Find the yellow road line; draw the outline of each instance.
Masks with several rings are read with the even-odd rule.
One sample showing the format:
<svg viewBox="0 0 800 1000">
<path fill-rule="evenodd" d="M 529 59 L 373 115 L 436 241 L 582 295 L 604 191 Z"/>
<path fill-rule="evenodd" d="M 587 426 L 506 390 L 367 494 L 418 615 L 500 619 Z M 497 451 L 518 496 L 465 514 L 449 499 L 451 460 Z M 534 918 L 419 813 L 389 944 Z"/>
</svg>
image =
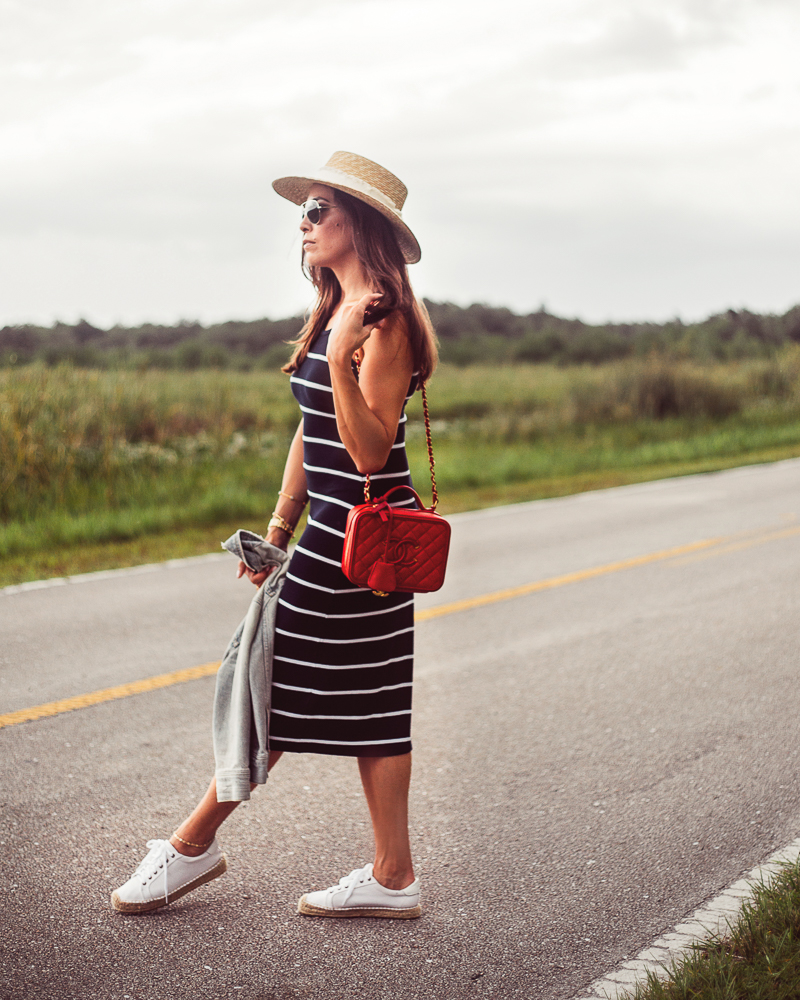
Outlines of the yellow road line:
<svg viewBox="0 0 800 1000">
<path fill-rule="evenodd" d="M 588 569 L 574 572 L 527 584 L 434 607 L 417 613 L 416 620 L 427 620 L 460 611 L 479 607 L 544 590 L 551 589 L 623 570 L 673 558 L 677 556 L 720 545 L 731 536 L 714 538 Z"/>
<path fill-rule="evenodd" d="M 744 549 L 759 544 L 800 534 L 800 526 L 787 529 L 763 533 L 738 541 L 732 540 L 751 533 L 743 532 L 736 535 L 721 536 L 550 578 L 421 610 L 415 614 L 415 621 L 424 621 L 475 608 L 637 567 L 673 559 L 673 565 Z M 218 661 L 153 677 L 5 714 L 0 716 L 0 728 L 48 717 L 215 674 L 220 666 Z"/>
<path fill-rule="evenodd" d="M 761 532 L 744 531 L 731 535 L 708 539 L 645 555 L 555 577 L 434 607 L 417 613 L 414 620 L 423 621 L 537 592 L 660 561 L 674 560 L 673 565 L 735 551 L 789 536 L 800 534 L 800 526 L 779 531 Z M 744 536 L 752 536 L 742 541 L 733 541 Z"/>
<path fill-rule="evenodd" d="M 146 692 L 215 674 L 221 664 L 216 662 L 159 675 L 138 681 L 120 685 L 22 710 L 0 715 L 0 728 L 35 720 Z"/>
<path fill-rule="evenodd" d="M 711 552 L 705 552 L 676 559 L 671 565 L 679 566 L 692 563 L 704 559 L 749 548 L 759 544 L 790 537 L 800 535 L 800 527 L 795 527 L 762 535 L 746 540 L 718 547 Z"/>
</svg>

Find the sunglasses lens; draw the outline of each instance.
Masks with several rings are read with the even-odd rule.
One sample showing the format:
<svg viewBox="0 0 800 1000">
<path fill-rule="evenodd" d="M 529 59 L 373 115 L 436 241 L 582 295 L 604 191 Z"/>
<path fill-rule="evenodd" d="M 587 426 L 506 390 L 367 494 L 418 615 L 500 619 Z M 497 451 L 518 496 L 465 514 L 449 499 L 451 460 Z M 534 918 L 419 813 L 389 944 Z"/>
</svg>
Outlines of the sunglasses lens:
<svg viewBox="0 0 800 1000">
<path fill-rule="evenodd" d="M 321 207 L 315 200 L 311 199 L 302 206 L 303 213 L 303 217 L 308 219 L 311 224 L 318 225 L 321 217 Z"/>
</svg>

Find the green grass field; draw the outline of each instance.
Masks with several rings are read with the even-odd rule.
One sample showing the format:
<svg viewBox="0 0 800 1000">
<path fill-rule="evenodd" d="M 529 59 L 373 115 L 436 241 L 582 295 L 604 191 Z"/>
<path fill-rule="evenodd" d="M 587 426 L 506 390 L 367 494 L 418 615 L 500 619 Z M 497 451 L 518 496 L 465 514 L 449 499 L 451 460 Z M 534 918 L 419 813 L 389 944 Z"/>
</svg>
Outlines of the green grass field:
<svg viewBox="0 0 800 1000">
<path fill-rule="evenodd" d="M 33 365 L 0 372 L 0 585 L 45 577 L 159 560 L 213 550 L 238 525 L 263 530 L 279 486 L 285 454 L 300 414 L 281 373 L 216 371 L 172 372 L 97 371 Z M 771 359 L 701 365 L 650 358 L 597 366 L 532 365 L 440 367 L 429 389 L 442 512 L 446 513 L 800 455 L 800 350 L 794 347 Z M 419 396 L 409 407 L 409 458 L 419 493 L 427 495 L 427 467 Z"/>
</svg>

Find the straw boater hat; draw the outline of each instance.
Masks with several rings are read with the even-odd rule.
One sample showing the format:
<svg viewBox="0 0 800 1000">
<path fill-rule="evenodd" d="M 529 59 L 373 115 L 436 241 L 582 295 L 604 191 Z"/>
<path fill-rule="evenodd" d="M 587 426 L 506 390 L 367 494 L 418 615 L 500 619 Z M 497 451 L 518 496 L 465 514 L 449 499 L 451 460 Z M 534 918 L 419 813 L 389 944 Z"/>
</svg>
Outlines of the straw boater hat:
<svg viewBox="0 0 800 1000">
<path fill-rule="evenodd" d="M 296 204 L 301 205 L 307 200 L 310 188 L 316 182 L 344 192 L 368 204 L 389 220 L 395 231 L 400 248 L 407 263 L 414 263 L 420 260 L 421 252 L 418 242 L 409 228 L 402 220 L 401 211 L 407 195 L 407 188 L 397 177 L 376 163 L 356 154 L 340 151 L 334 153 L 325 165 L 307 177 L 282 177 L 272 183 L 277 193 Z"/>
</svg>

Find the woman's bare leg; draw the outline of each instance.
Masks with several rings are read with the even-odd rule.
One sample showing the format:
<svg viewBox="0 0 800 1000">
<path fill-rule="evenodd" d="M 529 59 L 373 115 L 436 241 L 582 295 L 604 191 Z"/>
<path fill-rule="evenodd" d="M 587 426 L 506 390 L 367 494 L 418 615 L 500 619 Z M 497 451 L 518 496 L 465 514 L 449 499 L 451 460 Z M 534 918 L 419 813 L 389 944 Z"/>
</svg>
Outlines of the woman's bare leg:
<svg viewBox="0 0 800 1000">
<path fill-rule="evenodd" d="M 198 845 L 208 845 L 214 838 L 219 827 L 238 806 L 239 802 L 218 802 L 216 794 L 216 781 L 213 777 L 205 794 L 193 812 L 175 831 L 185 840 Z M 181 842 L 174 834 L 170 839 L 171 844 L 178 852 L 187 856 L 197 856 L 203 853 L 204 847 L 193 847 Z M 282 755 L 282 751 L 270 751 L 268 769 L 272 769 Z M 252 783 L 251 790 L 257 786 Z"/>
<path fill-rule="evenodd" d="M 415 878 L 410 850 L 408 826 L 408 797 L 411 769 L 411 753 L 403 755 L 388 757 L 359 757 L 359 766 L 362 783 L 371 815 L 375 839 L 375 859 L 373 871 L 376 880 L 386 888 L 397 890 L 408 887 Z"/>
</svg>

